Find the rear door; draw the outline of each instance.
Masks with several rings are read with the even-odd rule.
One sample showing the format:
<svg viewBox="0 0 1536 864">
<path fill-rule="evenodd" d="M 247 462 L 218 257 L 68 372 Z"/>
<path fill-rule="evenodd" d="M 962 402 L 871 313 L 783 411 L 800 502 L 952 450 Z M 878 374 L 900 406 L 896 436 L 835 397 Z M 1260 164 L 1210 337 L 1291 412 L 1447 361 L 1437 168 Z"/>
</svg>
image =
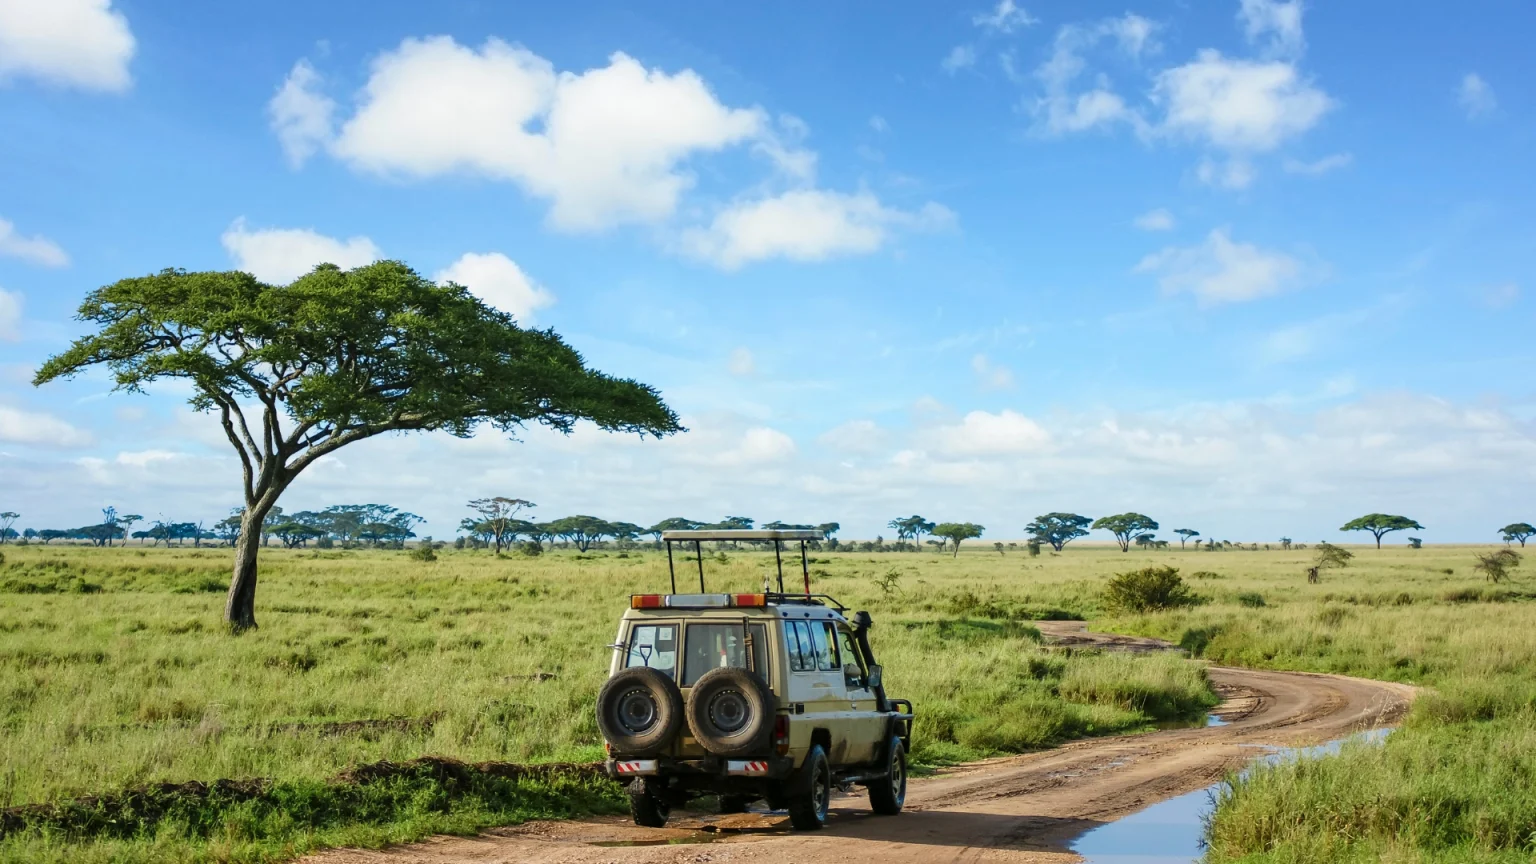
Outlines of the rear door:
<svg viewBox="0 0 1536 864">
<path fill-rule="evenodd" d="M 829 760 L 835 765 L 849 764 L 853 759 L 849 749 L 848 723 L 850 719 L 850 704 L 843 676 L 826 653 L 824 620 L 799 620 L 784 621 L 784 635 L 789 662 L 790 702 L 795 708 L 793 726 L 797 733 L 793 735 L 795 747 L 809 746 L 810 735 L 817 728 L 826 729 L 830 736 Z M 822 648 L 818 650 L 818 632 Z"/>
<path fill-rule="evenodd" d="M 844 622 L 829 623 L 841 652 L 842 672 L 850 703 L 849 737 L 858 743 L 850 744 L 850 752 L 857 752 L 862 762 L 873 761 L 881 753 L 888 720 L 886 713 L 879 712 L 876 697 L 868 685 L 869 678 L 868 671 L 856 646 L 850 627 Z"/>
</svg>

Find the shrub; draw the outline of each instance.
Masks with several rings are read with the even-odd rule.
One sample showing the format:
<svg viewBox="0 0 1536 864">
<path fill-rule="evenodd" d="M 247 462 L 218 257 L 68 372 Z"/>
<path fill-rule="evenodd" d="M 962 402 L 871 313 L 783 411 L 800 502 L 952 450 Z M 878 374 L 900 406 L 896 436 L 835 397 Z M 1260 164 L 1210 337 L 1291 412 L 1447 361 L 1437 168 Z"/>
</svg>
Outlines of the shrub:
<svg viewBox="0 0 1536 864">
<path fill-rule="evenodd" d="M 1103 599 L 1109 610 L 1121 612 L 1144 612 L 1198 605 L 1205 600 L 1191 592 L 1174 567 L 1163 566 L 1146 568 L 1116 575 L 1110 579 L 1103 592 Z"/>
<path fill-rule="evenodd" d="M 1266 601 L 1262 594 L 1255 592 L 1246 592 L 1238 594 L 1236 599 L 1240 605 L 1249 608 L 1261 608 L 1266 606 Z"/>
<path fill-rule="evenodd" d="M 433 562 L 438 559 L 432 544 L 428 541 L 420 544 L 410 550 L 409 555 L 412 559 L 423 562 Z"/>
<path fill-rule="evenodd" d="M 537 540 L 529 540 L 518 545 L 517 549 L 519 553 L 527 557 L 537 557 L 543 553 L 543 547 Z"/>
<path fill-rule="evenodd" d="M 1518 566 L 1521 559 L 1519 554 L 1509 549 L 1504 549 L 1488 554 L 1478 554 L 1473 569 L 1482 572 L 1489 582 L 1498 583 L 1510 576 L 1509 571 Z"/>
</svg>

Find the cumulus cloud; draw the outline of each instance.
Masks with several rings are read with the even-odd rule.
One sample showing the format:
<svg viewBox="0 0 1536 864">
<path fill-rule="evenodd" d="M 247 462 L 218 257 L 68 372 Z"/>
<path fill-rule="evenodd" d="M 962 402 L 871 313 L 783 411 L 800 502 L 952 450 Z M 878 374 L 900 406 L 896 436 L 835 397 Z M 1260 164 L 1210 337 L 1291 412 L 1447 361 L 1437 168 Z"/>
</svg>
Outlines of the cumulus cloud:
<svg viewBox="0 0 1536 864">
<path fill-rule="evenodd" d="M 1204 50 L 1191 62 L 1162 72 L 1156 78 L 1152 99 L 1166 111 L 1159 127 L 1160 134 L 1196 141 L 1227 151 L 1269 151 L 1314 127 L 1336 104 L 1328 95 L 1302 78 L 1295 65 L 1277 61 L 1260 62 L 1229 58 L 1214 50 Z"/>
<path fill-rule="evenodd" d="M 6 219 L 0 219 L 0 257 L 14 257 L 38 265 L 52 267 L 68 266 L 69 258 L 62 248 L 52 241 L 40 235 L 24 236 L 16 232 L 14 225 Z"/>
<path fill-rule="evenodd" d="M 1000 0 L 989 12 L 975 14 L 972 19 L 974 25 L 990 32 L 1006 34 L 1016 30 L 1039 22 L 1024 9 L 1016 5 L 1015 0 Z"/>
<path fill-rule="evenodd" d="M 1353 164 L 1353 155 L 1347 152 L 1328 155 L 1310 162 L 1289 158 L 1283 162 L 1284 170 L 1289 173 L 1313 176 L 1318 176 Z"/>
<path fill-rule="evenodd" d="M 1033 72 L 1044 93 L 1027 106 L 1036 119 L 1036 133 L 1055 136 L 1109 127 L 1124 122 L 1141 131 L 1146 122 L 1112 88 L 1106 76 L 1097 76 L 1092 85 L 1085 87 L 1077 83 L 1088 68 L 1083 54 L 1105 40 L 1114 41 L 1123 53 L 1134 59 L 1157 49 L 1156 34 L 1157 24 L 1133 13 L 1086 24 L 1068 24 L 1059 29 L 1054 39 L 1050 56 Z"/>
<path fill-rule="evenodd" d="M 400 178 L 423 178 L 462 173 L 511 182 L 550 203 L 549 220 L 555 227 L 575 231 L 599 230 L 616 224 L 656 222 L 674 213 L 680 194 L 695 182 L 685 163 L 694 155 L 764 138 L 770 127 L 761 108 L 730 108 L 719 101 L 700 76 L 688 69 L 673 74 L 648 68 L 622 52 L 612 54 L 607 65 L 581 72 L 558 72 L 549 61 L 520 46 L 489 38 L 478 50 L 446 36 L 407 40 L 376 58 L 353 111 L 331 132 L 332 103 L 318 92 L 318 79 L 306 64 L 297 65 L 269 107 L 274 127 L 293 159 L 322 147 L 356 170 Z"/>
<path fill-rule="evenodd" d="M 1477 73 L 1468 73 L 1463 76 L 1458 89 L 1458 101 L 1469 119 L 1480 119 L 1490 116 L 1497 111 L 1498 104 L 1497 99 L 1491 86 Z"/>
<path fill-rule="evenodd" d="M 24 296 L 18 292 L 10 292 L 0 289 L 0 341 L 18 341 L 21 337 L 21 327 L 24 305 Z"/>
<path fill-rule="evenodd" d="M 1168 231 L 1176 227 L 1176 220 L 1172 213 L 1165 208 L 1158 208 L 1142 214 L 1134 220 L 1134 226 L 1143 231 Z"/>
<path fill-rule="evenodd" d="M 306 229 L 249 229 L 243 218 L 235 221 L 220 239 L 238 269 L 251 273 L 259 280 L 274 284 L 287 284 L 311 271 L 318 264 L 329 263 L 345 269 L 366 265 L 382 258 L 384 253 L 368 238 L 362 235 L 340 240 Z"/>
<path fill-rule="evenodd" d="M 1013 371 L 1007 367 L 995 363 L 983 354 L 979 353 L 973 356 L 971 362 L 972 370 L 983 389 L 994 390 L 1010 389 L 1015 385 Z"/>
<path fill-rule="evenodd" d="M 895 229 L 938 230 L 954 224 L 954 214 L 932 201 L 914 212 L 888 207 L 867 190 L 852 194 L 816 189 L 796 189 L 774 196 L 737 202 L 718 212 L 708 226 L 686 229 L 681 238 L 681 250 L 687 255 L 729 270 L 757 261 L 780 258 L 796 261 L 817 261 L 844 255 L 870 253 L 880 248 Z"/>
<path fill-rule="evenodd" d="M 817 438 L 818 442 L 834 451 L 844 453 L 869 453 L 877 450 L 885 443 L 887 436 L 886 431 L 872 420 L 858 419 L 843 423 L 829 430 Z"/>
<path fill-rule="evenodd" d="M 1202 158 L 1195 170 L 1195 176 L 1202 184 L 1219 188 L 1234 190 L 1244 189 L 1251 185 L 1256 176 L 1251 162 L 1246 157 L 1234 156 L 1220 161 L 1209 157 Z"/>
<path fill-rule="evenodd" d="M 1204 305 L 1247 301 L 1280 293 L 1298 285 L 1304 274 L 1303 262 L 1286 254 L 1232 241 L 1224 228 L 1211 231 L 1203 244 L 1186 247 L 1169 247 L 1147 256 L 1136 266 L 1135 272 L 1154 275 L 1165 294 L 1191 293 Z"/>
<path fill-rule="evenodd" d="M 946 72 L 952 74 L 975 65 L 977 58 L 977 53 L 975 47 L 968 45 L 957 45 L 944 57 L 940 64 L 941 68 Z"/>
<path fill-rule="evenodd" d="M 307 60 L 300 60 L 294 66 L 268 105 L 270 122 L 291 166 L 300 167 L 333 137 L 336 102 L 320 91 L 320 77 Z"/>
<path fill-rule="evenodd" d="M 112 8 L 112 0 L 5 0 L 0 3 L 0 80 L 25 77 L 56 85 L 96 91 L 122 92 L 132 85 L 128 65 L 135 52 L 135 40 L 123 15 Z"/>
<path fill-rule="evenodd" d="M 69 448 L 89 445 L 92 441 L 92 436 L 64 421 L 46 413 L 31 412 L 0 405 L 0 442 L 52 448 Z"/>
<path fill-rule="evenodd" d="M 939 427 L 936 434 L 937 448 L 941 454 L 963 457 L 1039 452 L 1049 445 L 1051 438 L 1044 428 L 1030 418 L 1016 412 L 1006 409 L 996 414 L 984 411 L 970 411 L 959 424 Z"/>
<path fill-rule="evenodd" d="M 434 277 L 438 283 L 454 282 L 467 288 L 469 292 L 490 306 L 513 316 L 523 323 L 531 322 L 536 312 L 555 303 L 555 296 L 529 278 L 515 262 L 501 253 L 466 253 Z"/>
<path fill-rule="evenodd" d="M 1238 18 L 1248 42 L 1260 46 L 1270 54 L 1295 56 L 1301 54 L 1305 46 L 1302 22 L 1304 8 L 1301 0 L 1289 0 L 1283 3 L 1276 0 L 1241 0 Z"/>
</svg>

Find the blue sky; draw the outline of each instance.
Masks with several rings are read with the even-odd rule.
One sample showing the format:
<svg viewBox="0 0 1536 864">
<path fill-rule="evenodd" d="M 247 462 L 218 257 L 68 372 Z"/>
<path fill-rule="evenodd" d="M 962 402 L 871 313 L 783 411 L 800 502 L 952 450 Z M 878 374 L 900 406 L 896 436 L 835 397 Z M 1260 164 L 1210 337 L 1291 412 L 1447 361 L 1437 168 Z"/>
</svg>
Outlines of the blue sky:
<svg viewBox="0 0 1536 864">
<path fill-rule="evenodd" d="M 1489 540 L 1503 523 L 1536 520 L 1536 384 L 1532 383 L 1536 217 L 1532 59 L 1516 35 L 1536 24 L 1529 4 L 1493 1 L 1452 17 L 1439 4 L 1232 2 L 889 4 L 745 8 L 704 16 L 693 4 L 269 3 L 261 7 L 96 0 L 0 0 L 0 504 L 34 528 L 84 525 L 104 506 L 180 521 L 217 518 L 237 503 L 238 467 L 211 418 L 192 413 L 174 386 L 143 396 L 112 394 L 101 376 L 33 389 L 34 367 L 82 332 L 71 313 L 92 287 L 166 267 L 248 270 L 282 284 L 324 259 L 351 267 L 383 255 L 460 283 L 531 323 L 557 328 L 598 367 L 656 384 L 691 430 L 662 444 L 596 434 L 390 438 L 342 450 L 288 491 L 288 509 L 380 500 L 426 515 L 425 531 L 450 536 L 467 498 L 500 493 L 537 500 L 541 517 L 581 512 L 647 523 L 673 515 L 839 522 L 868 537 L 898 514 L 983 523 L 993 538 L 1016 538 L 1033 515 L 1062 508 L 1095 516 L 1132 509 L 1230 540 L 1338 539 L 1337 525 L 1365 511 L 1403 512 L 1425 523 L 1427 541 Z"/>
</svg>

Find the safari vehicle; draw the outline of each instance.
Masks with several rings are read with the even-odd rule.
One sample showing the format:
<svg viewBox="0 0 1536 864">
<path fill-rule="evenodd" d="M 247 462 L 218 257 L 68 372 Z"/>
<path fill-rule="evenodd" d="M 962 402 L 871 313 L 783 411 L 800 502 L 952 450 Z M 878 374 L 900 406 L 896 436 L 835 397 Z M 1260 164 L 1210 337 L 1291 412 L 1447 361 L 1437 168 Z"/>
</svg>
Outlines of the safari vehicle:
<svg viewBox="0 0 1536 864">
<path fill-rule="evenodd" d="M 894 816 L 904 805 L 913 710 L 909 700 L 889 698 L 869 644 L 870 616 L 862 610 L 846 618 L 846 607 L 829 596 L 811 593 L 806 544 L 823 536 L 815 530 L 693 530 L 665 532 L 672 593 L 634 595 L 620 622 L 609 677 L 597 697 L 597 720 L 608 750 L 607 773 L 627 784 L 635 824 L 661 828 L 672 810 L 701 795 L 720 795 L 722 811 L 739 813 L 761 798 L 774 810 L 787 810 L 793 828 L 807 831 L 824 826 L 833 789 L 866 786 L 873 811 Z M 772 543 L 778 568 L 776 592 L 708 593 L 704 585 L 704 542 Z M 699 593 L 678 593 L 674 544 L 692 544 L 698 571 Z M 798 541 L 804 593 L 784 592 L 784 545 Z"/>
</svg>

